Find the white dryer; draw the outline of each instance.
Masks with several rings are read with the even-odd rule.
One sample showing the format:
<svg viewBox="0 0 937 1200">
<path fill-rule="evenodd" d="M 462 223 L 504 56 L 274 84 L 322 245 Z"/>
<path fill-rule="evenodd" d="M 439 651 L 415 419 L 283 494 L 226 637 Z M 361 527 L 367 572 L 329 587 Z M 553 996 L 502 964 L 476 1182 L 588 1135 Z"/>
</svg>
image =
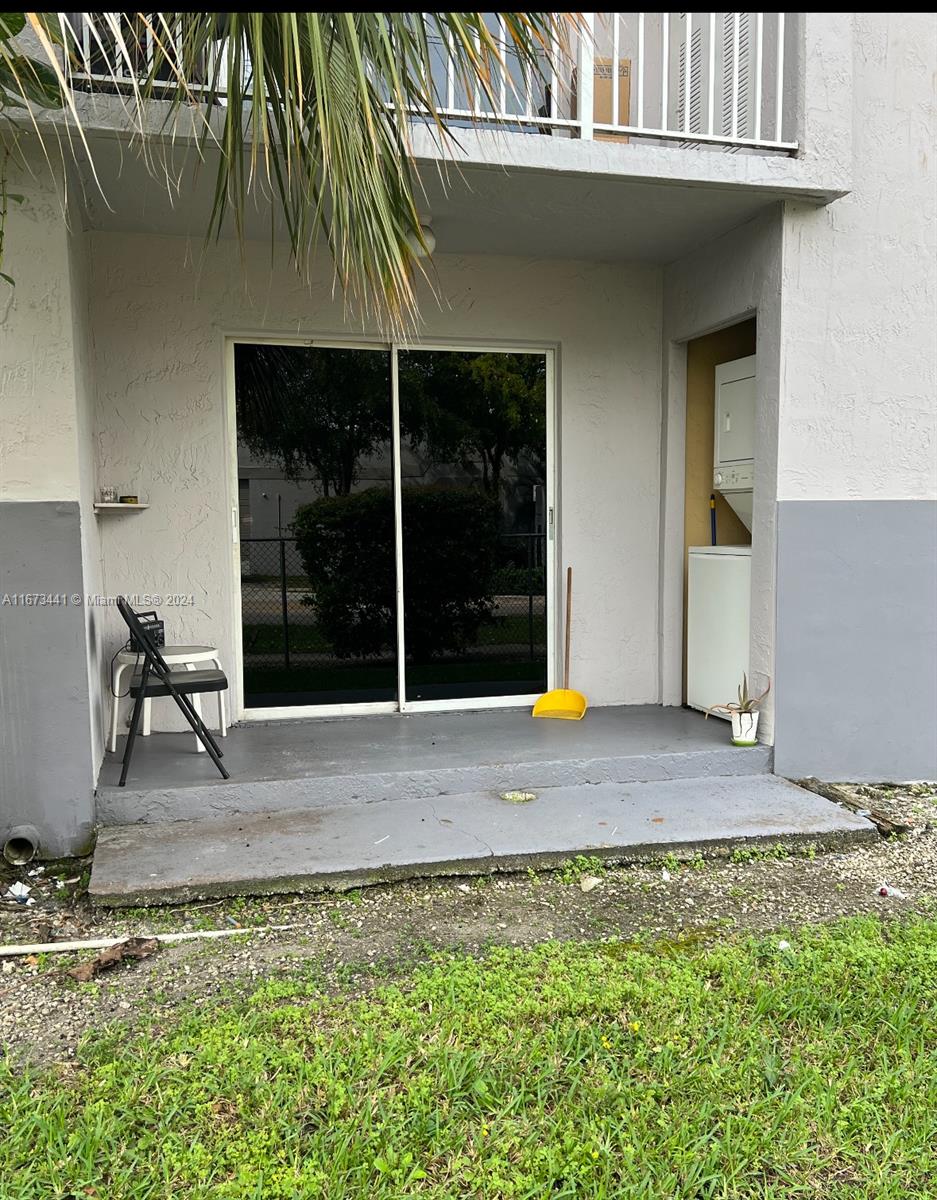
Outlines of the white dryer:
<svg viewBox="0 0 937 1200">
<path fill-rule="evenodd" d="M 723 495 L 748 530 L 752 529 L 752 510 L 754 479 L 755 410 L 756 398 L 756 359 L 754 355 L 718 365 L 715 369 L 715 413 L 713 489 Z"/>
</svg>

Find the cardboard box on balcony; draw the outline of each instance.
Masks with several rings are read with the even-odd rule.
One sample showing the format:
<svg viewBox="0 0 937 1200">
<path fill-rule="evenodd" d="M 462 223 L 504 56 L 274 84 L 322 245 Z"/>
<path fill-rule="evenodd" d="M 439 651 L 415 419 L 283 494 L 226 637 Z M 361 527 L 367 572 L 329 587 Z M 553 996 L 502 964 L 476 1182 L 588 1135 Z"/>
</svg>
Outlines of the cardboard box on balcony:
<svg viewBox="0 0 937 1200">
<path fill-rule="evenodd" d="M 597 124 L 611 124 L 615 119 L 613 115 L 613 59 L 606 57 L 595 57 L 593 72 L 593 121 Z M 631 60 L 621 57 L 618 61 L 618 77 L 619 87 L 617 124 L 629 125 L 630 115 Z M 593 139 L 626 143 L 630 141 L 629 134 L 596 130 Z M 572 77 L 572 111 L 578 115 L 578 99 L 577 73 L 574 69 Z"/>
</svg>

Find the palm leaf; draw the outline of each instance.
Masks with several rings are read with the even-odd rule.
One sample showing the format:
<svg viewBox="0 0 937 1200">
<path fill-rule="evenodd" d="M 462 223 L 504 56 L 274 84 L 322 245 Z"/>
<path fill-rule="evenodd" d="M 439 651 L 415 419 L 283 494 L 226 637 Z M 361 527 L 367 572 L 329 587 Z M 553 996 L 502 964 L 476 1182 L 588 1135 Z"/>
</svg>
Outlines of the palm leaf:
<svg viewBox="0 0 937 1200">
<path fill-rule="evenodd" d="M 230 218 L 239 238 L 245 238 L 245 213 L 260 198 L 281 218 L 295 264 L 306 274 L 316 243 L 323 238 L 333 259 L 336 280 L 362 323 L 370 319 L 396 330 L 412 323 L 416 308 L 415 281 L 423 267 L 412 248 L 422 241 L 411 136 L 414 120 L 432 129 L 443 152 L 454 148 L 454 137 L 442 111 L 445 101 L 433 72 L 434 47 L 447 47 L 458 89 L 469 98 L 469 107 L 497 111 L 500 81 L 511 57 L 526 88 L 551 67 L 555 46 L 567 44 L 566 29 L 577 22 L 574 14 L 495 13 L 502 36 L 491 31 L 483 13 L 234 13 L 96 14 L 93 41 L 95 69 L 121 97 L 149 166 L 169 183 L 174 177 L 169 161 L 181 131 L 193 127 L 199 156 L 216 167 L 209 236 L 219 237 Z M 61 32 L 45 14 L 27 14 L 61 89 L 72 122 L 81 134 L 79 115 L 71 99 L 76 74 L 87 74 L 79 33 L 64 18 Z M 154 98 L 164 99 L 165 124 L 159 138 L 150 133 Z M 22 97 L 28 99 L 29 73 L 6 59 L 4 65 L 20 78 Z M 54 45 L 68 48 L 63 67 L 56 60 Z"/>
</svg>

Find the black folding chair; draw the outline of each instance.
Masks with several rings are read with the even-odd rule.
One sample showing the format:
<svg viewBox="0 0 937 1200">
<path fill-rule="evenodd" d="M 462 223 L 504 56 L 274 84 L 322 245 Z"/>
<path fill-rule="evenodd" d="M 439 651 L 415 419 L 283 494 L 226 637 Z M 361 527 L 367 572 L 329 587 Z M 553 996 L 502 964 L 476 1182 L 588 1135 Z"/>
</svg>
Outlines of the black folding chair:
<svg viewBox="0 0 937 1200">
<path fill-rule="evenodd" d="M 132 678 L 129 694 L 135 700 L 119 784 L 124 787 L 145 701 L 149 698 L 171 696 L 202 743 L 223 777 L 231 778 L 220 761 L 223 754 L 209 730 L 195 710 L 189 698 L 191 694 L 223 691 L 227 689 L 228 682 L 224 672 L 219 669 L 173 671 L 162 657 L 149 632 L 124 597 L 117 597 L 117 607 L 130 631 L 132 641 L 138 648 L 143 661 L 142 670 Z"/>
</svg>

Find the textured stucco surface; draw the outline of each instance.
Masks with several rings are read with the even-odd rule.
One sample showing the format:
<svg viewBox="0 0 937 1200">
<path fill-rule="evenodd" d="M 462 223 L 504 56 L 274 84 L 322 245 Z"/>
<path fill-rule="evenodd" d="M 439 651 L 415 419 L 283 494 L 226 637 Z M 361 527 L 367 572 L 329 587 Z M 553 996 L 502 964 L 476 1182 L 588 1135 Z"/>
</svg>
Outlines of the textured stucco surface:
<svg viewBox="0 0 937 1200">
<path fill-rule="evenodd" d="M 775 746 L 775 770 L 791 777 L 864 780 L 934 779 L 937 775 L 937 501 L 825 501 L 780 501 L 778 524 L 777 724 Z"/>
<path fill-rule="evenodd" d="M 249 243 L 243 265 L 229 245 L 210 250 L 195 269 L 192 245 L 183 239 L 95 233 L 92 237 L 93 330 L 97 387 L 96 445 L 98 478 L 149 498 L 150 510 L 100 524 L 106 592 L 194 593 L 195 605 L 168 611 L 168 635 L 175 641 L 216 643 L 229 670 L 234 668 L 236 637 L 232 612 L 231 496 L 226 445 L 224 334 L 334 335 L 343 333 L 341 302 L 332 296 L 328 271 L 307 290 L 287 264 L 271 266 L 269 247 Z M 558 346 L 558 562 L 576 567 L 573 655 L 575 679 L 594 704 L 645 703 L 658 700 L 657 626 L 660 397 L 660 274 L 659 269 L 505 258 L 440 256 L 436 264 L 445 305 L 425 301 L 423 336 L 484 344 L 502 342 Z M 172 720 L 157 704 L 153 721 Z M 110 640 L 122 636 L 110 614 Z"/>
<path fill-rule="evenodd" d="M 11 160 L 7 185 L 9 192 L 25 196 L 22 204 L 10 203 L 6 220 L 3 270 L 17 282 L 14 290 L 0 280 L 0 500 L 76 500 L 79 492 L 75 371 L 68 243 L 60 191 L 44 169 L 39 155 L 31 154 L 23 166 Z"/>
<path fill-rule="evenodd" d="M 785 204 L 783 250 L 784 379 L 778 449 L 778 498 L 783 499 L 894 499 L 937 496 L 937 173 L 934 77 L 937 70 L 937 14 L 853 13 L 852 61 L 845 61 L 842 46 L 824 65 L 825 90 L 819 83 L 810 92 L 812 107 L 847 103 L 841 85 L 848 71 L 853 85 L 852 190 L 849 195 L 821 209 L 792 201 Z"/>
</svg>

